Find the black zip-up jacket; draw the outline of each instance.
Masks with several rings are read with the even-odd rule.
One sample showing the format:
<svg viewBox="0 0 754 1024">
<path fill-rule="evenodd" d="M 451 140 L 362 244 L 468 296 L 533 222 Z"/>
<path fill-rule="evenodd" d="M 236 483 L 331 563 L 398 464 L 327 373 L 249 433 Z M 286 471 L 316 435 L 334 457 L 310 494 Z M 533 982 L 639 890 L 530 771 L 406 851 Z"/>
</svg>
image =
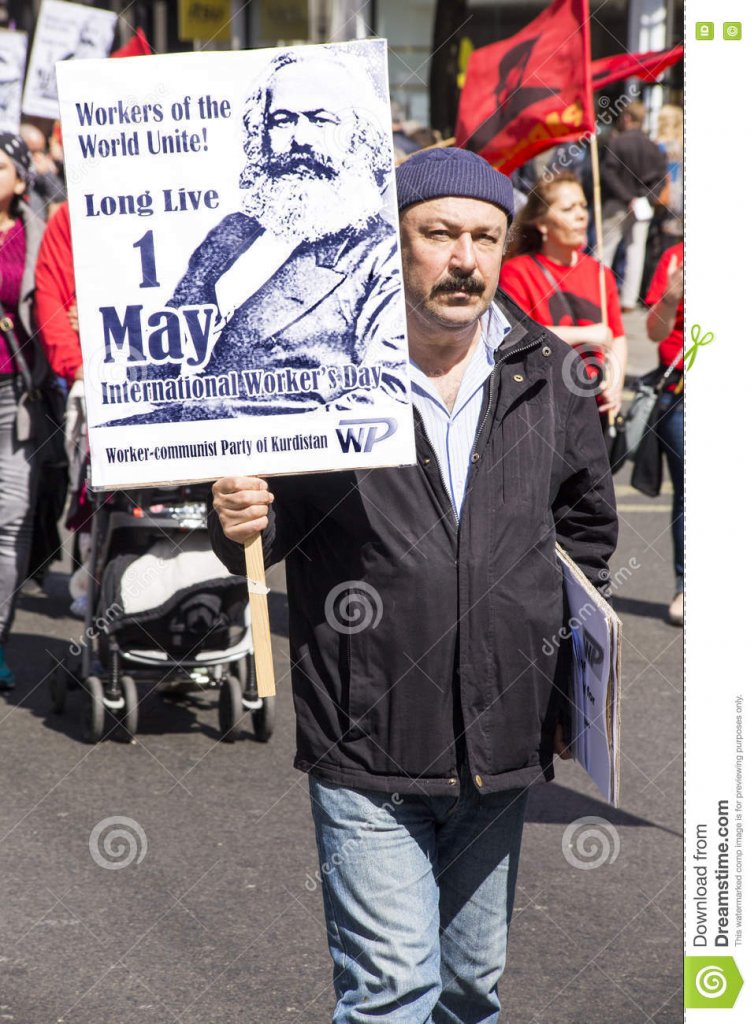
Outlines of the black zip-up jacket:
<svg viewBox="0 0 754 1024">
<path fill-rule="evenodd" d="M 639 128 L 614 133 L 604 146 L 601 154 L 602 200 L 616 199 L 628 204 L 636 197 L 647 197 L 653 205 L 657 204 L 667 173 L 667 161 L 663 151 Z"/>
<path fill-rule="evenodd" d="M 297 722 L 296 767 L 333 783 L 387 792 L 449 793 L 456 786 L 463 757 L 481 793 L 513 788 L 552 778 L 552 736 L 557 717 L 564 715 L 564 657 L 554 638 L 564 621 L 562 578 L 554 550 L 557 539 L 596 585 L 607 586 L 607 564 L 618 537 L 613 486 L 594 396 L 578 384 L 579 355 L 498 292 L 497 299 L 513 328 L 496 354 L 472 454 L 460 525 L 456 519 L 432 448 L 415 409 L 417 465 L 408 467 L 279 477 L 270 480 L 275 499 L 263 538 L 268 565 L 285 558 L 290 615 L 291 675 Z M 209 519 L 213 548 L 231 571 L 245 576 L 243 547 L 225 537 L 214 511 Z"/>
</svg>

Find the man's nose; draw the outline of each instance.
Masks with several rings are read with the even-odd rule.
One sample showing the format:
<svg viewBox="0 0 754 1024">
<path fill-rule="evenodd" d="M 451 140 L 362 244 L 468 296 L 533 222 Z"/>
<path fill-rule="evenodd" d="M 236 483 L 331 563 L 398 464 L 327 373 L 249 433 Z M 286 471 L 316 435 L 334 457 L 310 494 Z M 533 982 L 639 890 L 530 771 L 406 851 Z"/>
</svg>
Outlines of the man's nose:
<svg viewBox="0 0 754 1024">
<path fill-rule="evenodd" d="M 298 144 L 304 146 L 312 146 L 318 143 L 321 148 L 322 142 L 322 130 L 308 118 L 303 115 L 298 117 L 292 133 L 293 140 Z"/>
<path fill-rule="evenodd" d="M 476 267 L 476 257 L 472 240 L 471 235 L 467 233 L 463 233 L 455 240 L 451 255 L 450 266 L 469 274 L 473 272 Z"/>
</svg>

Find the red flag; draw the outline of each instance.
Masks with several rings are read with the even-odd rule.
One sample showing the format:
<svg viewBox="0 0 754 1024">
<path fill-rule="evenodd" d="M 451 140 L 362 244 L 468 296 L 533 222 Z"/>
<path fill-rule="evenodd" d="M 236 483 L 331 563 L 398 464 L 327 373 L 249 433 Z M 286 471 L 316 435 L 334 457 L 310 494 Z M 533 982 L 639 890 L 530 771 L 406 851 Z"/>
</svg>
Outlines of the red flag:
<svg viewBox="0 0 754 1024">
<path fill-rule="evenodd" d="M 114 58 L 120 58 L 152 54 L 152 49 L 147 39 L 145 34 L 141 28 L 137 28 L 135 33 L 125 45 L 109 55 Z"/>
<path fill-rule="evenodd" d="M 590 72 L 590 43 L 588 0 L 557 0 L 515 36 L 475 51 L 471 55 L 460 100 L 456 129 L 457 145 L 476 151 L 501 171 L 509 173 L 540 152 L 562 142 L 580 138 L 583 134 L 595 130 Z"/>
<path fill-rule="evenodd" d="M 637 77 L 644 81 L 654 82 L 665 69 L 683 58 L 683 45 L 680 44 L 671 49 L 663 51 L 653 51 L 641 53 L 624 53 L 600 59 L 591 63 L 592 84 L 596 90 L 616 81 L 630 77 Z"/>
</svg>

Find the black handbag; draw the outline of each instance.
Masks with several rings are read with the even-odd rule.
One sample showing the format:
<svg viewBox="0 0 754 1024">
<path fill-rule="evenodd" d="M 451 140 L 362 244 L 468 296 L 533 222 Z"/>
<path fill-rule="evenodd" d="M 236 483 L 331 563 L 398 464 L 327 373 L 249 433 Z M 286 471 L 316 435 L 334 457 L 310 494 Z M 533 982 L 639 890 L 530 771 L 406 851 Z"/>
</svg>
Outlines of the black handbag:
<svg viewBox="0 0 754 1024">
<path fill-rule="evenodd" d="M 656 497 L 660 494 L 663 476 L 662 457 L 662 448 L 656 428 L 659 417 L 659 403 L 655 402 L 651 409 L 644 433 L 634 456 L 634 466 L 631 477 L 631 486 L 642 493 L 649 497 Z"/>
<path fill-rule="evenodd" d="M 658 401 L 675 369 L 684 354 L 680 351 L 672 362 L 663 372 L 660 366 L 638 379 L 634 396 L 627 412 L 616 417 L 616 435 L 609 453 L 611 468 L 615 474 L 627 460 L 640 461 L 646 471 L 649 465 L 654 466 L 658 458 L 653 451 L 652 436 L 656 440 L 655 427 L 657 418 L 655 412 Z M 647 479 L 656 480 L 658 470 L 654 468 L 650 470 Z M 661 486 L 661 468 L 660 464 L 656 494 Z M 643 485 L 636 488 L 648 494 Z M 641 470 L 637 478 L 644 481 Z"/>
</svg>

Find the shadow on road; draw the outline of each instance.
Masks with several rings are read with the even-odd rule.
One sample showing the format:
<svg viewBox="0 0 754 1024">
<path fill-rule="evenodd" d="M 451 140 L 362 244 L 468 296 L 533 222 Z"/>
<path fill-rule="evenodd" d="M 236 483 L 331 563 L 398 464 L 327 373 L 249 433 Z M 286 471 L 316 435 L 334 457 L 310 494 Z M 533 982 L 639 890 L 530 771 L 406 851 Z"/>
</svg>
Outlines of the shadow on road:
<svg viewBox="0 0 754 1024">
<path fill-rule="evenodd" d="M 656 828 L 672 835 L 681 837 L 680 833 L 647 819 L 636 816 L 611 806 L 603 801 L 561 786 L 555 783 L 533 787 L 529 792 L 526 814 L 526 821 L 532 823 L 567 825 L 582 817 L 599 817 L 616 826 L 627 826 Z"/>
<path fill-rule="evenodd" d="M 619 616 L 626 615 L 631 615 L 665 621 L 667 613 L 667 604 L 634 598 L 616 597 L 613 600 L 614 609 Z"/>
<path fill-rule="evenodd" d="M 45 728 L 83 744 L 81 720 L 85 707 L 80 678 L 80 657 L 72 655 L 70 640 L 24 633 L 13 633 L 15 663 L 20 666 L 18 688 L 5 696 L 5 703 L 30 713 L 41 720 Z M 144 678 L 132 671 L 137 687 L 139 706 L 138 737 L 161 736 L 169 734 L 201 733 L 213 741 L 222 740 L 222 735 L 217 722 L 219 688 L 161 690 L 154 678 Z M 53 711 L 50 684 L 51 676 L 59 671 L 68 683 L 64 709 L 59 713 Z M 107 717 L 103 742 L 110 738 L 124 739 L 113 717 Z M 238 742 L 249 740 L 256 742 L 250 719 Z M 281 614 L 287 615 L 287 609 L 283 608 Z M 85 625 L 80 624 L 82 634 Z"/>
</svg>

